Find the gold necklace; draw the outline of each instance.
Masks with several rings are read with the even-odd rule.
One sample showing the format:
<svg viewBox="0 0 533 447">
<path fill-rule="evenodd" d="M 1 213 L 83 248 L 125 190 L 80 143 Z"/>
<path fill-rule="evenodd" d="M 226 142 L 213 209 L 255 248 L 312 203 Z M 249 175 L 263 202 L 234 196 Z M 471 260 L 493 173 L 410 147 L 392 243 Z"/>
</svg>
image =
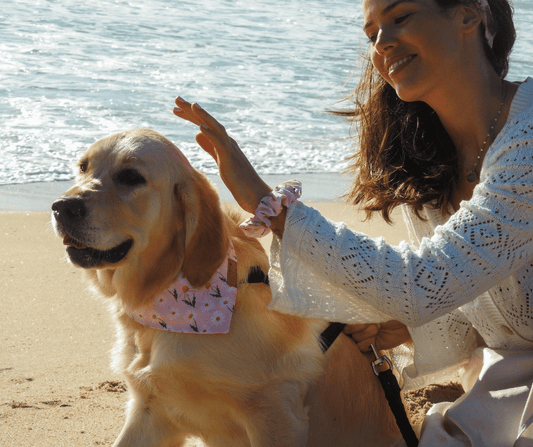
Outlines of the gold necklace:
<svg viewBox="0 0 533 447">
<path fill-rule="evenodd" d="M 466 178 L 469 183 L 474 183 L 479 180 L 479 175 L 475 172 L 481 159 L 483 153 L 486 147 L 487 143 L 492 135 L 494 128 L 498 122 L 502 111 L 506 96 L 505 84 L 503 81 L 502 88 L 502 99 L 499 111 L 498 111 L 497 115 L 489 129 L 489 130 L 481 147 L 476 160 L 472 168 L 467 174 Z M 460 166 L 463 170 L 468 171 L 462 166 Z"/>
</svg>

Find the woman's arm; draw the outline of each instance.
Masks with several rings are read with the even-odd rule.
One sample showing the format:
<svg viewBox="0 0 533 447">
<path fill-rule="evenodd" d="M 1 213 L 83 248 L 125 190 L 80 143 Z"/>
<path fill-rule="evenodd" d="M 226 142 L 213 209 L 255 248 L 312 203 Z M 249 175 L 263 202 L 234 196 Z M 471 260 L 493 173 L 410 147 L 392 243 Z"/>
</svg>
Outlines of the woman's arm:
<svg viewBox="0 0 533 447">
<path fill-rule="evenodd" d="M 316 211 L 297 203 L 271 222 L 278 235 L 283 234 L 283 243 L 278 242 L 279 252 L 271 262 L 273 298 L 271 308 L 314 318 L 327 318 L 331 321 L 362 322 L 386 321 L 392 318 L 412 327 L 419 326 L 459 307 L 497 284 L 532 257 L 533 249 L 532 232 L 528 224 L 533 221 L 533 160 L 529 149 L 533 142 L 527 131 L 528 123 L 516 122 L 513 130 L 507 130 L 507 139 L 500 139 L 498 151 L 501 155 L 491 164 L 483 173 L 482 183 L 478 185 L 471 200 L 463 203 L 460 210 L 443 226 L 438 228 L 432 238 L 423 240 L 418 250 L 414 250 L 405 243 L 397 247 L 388 246 L 383 239 L 373 239 L 327 220 Z M 222 178 L 242 208 L 253 213 L 262 197 L 270 193 L 271 189 L 257 174 L 234 140 L 229 138 L 224 128 L 200 107 L 178 99 L 175 114 L 201 127 L 196 139 L 201 147 L 213 156 L 219 167 Z M 362 307 L 375 309 L 367 318 L 359 319 Z M 315 278 L 326 285 L 321 289 Z M 280 296 L 288 297 L 281 303 Z"/>
<path fill-rule="evenodd" d="M 405 243 L 397 247 L 390 246 L 382 239 L 372 239 L 363 234 L 348 230 L 345 225 L 328 221 L 315 210 L 303 206 L 291 207 L 288 213 L 284 236 L 272 277 L 284 279 L 273 284 L 274 296 L 272 308 L 315 318 L 325 315 L 332 321 L 359 322 L 372 321 L 368 305 L 374 308 L 375 321 L 383 321 L 384 314 L 411 327 L 420 326 L 463 305 L 499 283 L 533 258 L 533 232 L 530 224 L 533 220 L 533 153 L 530 149 L 533 140 L 520 126 L 527 127 L 528 123 L 517 124 L 493 151 L 499 152 L 500 157 L 491 157 L 493 165 L 484 169 L 482 181 L 477 187 L 471 200 L 462 204 L 460 210 L 450 218 L 446 224 L 437 228 L 431 239 L 424 239 L 417 251 Z"/>
</svg>

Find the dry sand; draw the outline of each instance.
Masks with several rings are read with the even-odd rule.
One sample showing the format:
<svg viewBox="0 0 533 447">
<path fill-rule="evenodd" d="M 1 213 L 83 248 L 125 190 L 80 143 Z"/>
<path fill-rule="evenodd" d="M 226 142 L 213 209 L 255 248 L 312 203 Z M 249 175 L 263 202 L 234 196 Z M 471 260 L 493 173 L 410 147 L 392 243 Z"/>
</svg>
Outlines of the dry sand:
<svg viewBox="0 0 533 447">
<path fill-rule="evenodd" d="M 114 330 L 103 302 L 91 296 L 83 281 L 81 272 L 66 261 L 61 240 L 55 236 L 50 225 L 49 213 L 13 212 L 0 212 L 0 298 L 4 308 L 0 321 L 0 447 L 75 446 L 111 446 L 124 421 L 124 407 L 127 395 L 120 380 L 109 368 L 110 351 L 114 338 Z M 396 224 L 392 227 L 377 218 L 364 223 L 352 208 L 334 202 L 310 204 L 333 220 L 344 221 L 352 228 L 374 236 L 384 236 L 388 242 L 395 244 L 406 238 L 406 231 L 400 216 L 396 214 Z"/>
</svg>

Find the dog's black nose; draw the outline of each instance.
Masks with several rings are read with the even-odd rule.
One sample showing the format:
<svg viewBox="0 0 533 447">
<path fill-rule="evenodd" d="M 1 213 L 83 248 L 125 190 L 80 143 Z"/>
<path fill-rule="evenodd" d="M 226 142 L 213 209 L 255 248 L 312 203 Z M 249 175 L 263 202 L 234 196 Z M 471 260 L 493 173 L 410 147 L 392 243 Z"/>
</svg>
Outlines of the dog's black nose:
<svg viewBox="0 0 533 447">
<path fill-rule="evenodd" d="M 65 198 L 58 200 L 52 204 L 52 209 L 57 216 L 70 221 L 77 220 L 82 220 L 86 215 L 86 208 L 83 200 L 79 198 Z"/>
</svg>

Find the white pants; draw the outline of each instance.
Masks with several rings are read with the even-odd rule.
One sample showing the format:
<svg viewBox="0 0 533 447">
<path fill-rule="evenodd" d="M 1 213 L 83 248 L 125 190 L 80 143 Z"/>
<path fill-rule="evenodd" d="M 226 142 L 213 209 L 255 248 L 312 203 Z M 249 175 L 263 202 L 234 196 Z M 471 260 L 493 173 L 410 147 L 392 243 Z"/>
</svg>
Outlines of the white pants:
<svg viewBox="0 0 533 447">
<path fill-rule="evenodd" d="M 533 447 L 533 351 L 503 351 L 484 348 L 476 351 L 480 362 L 481 370 L 476 380 L 472 380 L 470 385 L 464 385 L 466 394 L 453 403 L 440 403 L 431 408 L 424 421 L 419 447 Z M 475 359 L 471 370 L 475 370 Z"/>
</svg>

